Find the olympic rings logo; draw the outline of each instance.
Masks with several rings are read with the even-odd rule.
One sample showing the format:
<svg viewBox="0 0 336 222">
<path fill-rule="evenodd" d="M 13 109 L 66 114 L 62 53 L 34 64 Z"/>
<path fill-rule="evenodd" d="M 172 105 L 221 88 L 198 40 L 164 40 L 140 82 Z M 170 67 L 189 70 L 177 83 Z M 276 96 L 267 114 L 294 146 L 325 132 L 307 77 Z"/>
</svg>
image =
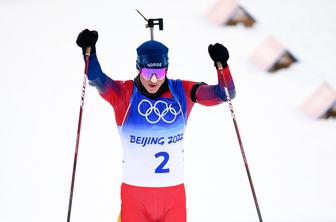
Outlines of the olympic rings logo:
<svg viewBox="0 0 336 222">
<path fill-rule="evenodd" d="M 167 105 L 169 104 L 167 102 L 160 100 L 156 101 L 153 105 L 149 100 L 145 99 L 139 103 L 138 107 L 138 111 L 140 115 L 145 117 L 148 122 L 152 124 L 158 123 L 161 119 L 162 120 L 166 123 L 173 123 L 176 119 L 179 113 L 181 113 L 181 109 L 180 107 L 178 111 L 172 107 L 172 104 Z M 159 109 L 160 106 L 164 108 L 161 112 Z M 140 108 L 147 109 L 143 112 Z"/>
</svg>

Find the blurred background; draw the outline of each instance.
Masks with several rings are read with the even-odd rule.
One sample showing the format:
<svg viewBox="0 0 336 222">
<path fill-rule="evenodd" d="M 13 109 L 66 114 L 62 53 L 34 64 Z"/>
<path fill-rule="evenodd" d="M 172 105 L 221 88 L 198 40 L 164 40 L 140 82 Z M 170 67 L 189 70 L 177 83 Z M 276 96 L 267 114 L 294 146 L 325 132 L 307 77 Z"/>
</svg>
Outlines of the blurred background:
<svg viewBox="0 0 336 222">
<path fill-rule="evenodd" d="M 335 108 L 336 70 L 335 56 L 336 46 L 336 3 L 332 0 L 260 0 L 248 1 L 206 0 L 169 0 L 82 1 L 0 0 L 1 79 L 0 96 L 0 222 L 26 222 L 65 221 L 67 212 L 84 66 L 81 50 L 75 43 L 78 33 L 86 28 L 98 30 L 97 54 L 104 72 L 112 78 L 122 80 L 133 79 L 135 75 L 136 48 L 150 37 L 145 21 L 134 9 L 140 10 L 147 18 L 164 18 L 164 31 L 155 30 L 155 39 L 162 42 L 169 47 L 170 66 L 168 74 L 170 78 L 217 83 L 217 75 L 207 51 L 208 45 L 220 42 L 228 48 L 230 53 L 229 65 L 235 82 L 237 94 L 233 104 L 249 165 L 264 221 L 281 222 L 336 222 L 336 122 L 331 112 Z M 189 119 L 185 143 L 185 167 L 188 215 L 188 221 L 228 221 L 237 222 L 258 221 L 257 215 L 228 106 L 223 104 L 215 107 L 205 107 L 196 105 Z M 87 86 L 71 221 L 116 221 L 120 208 L 121 160 L 122 152 L 112 107 L 101 98 L 94 88 Z"/>
</svg>

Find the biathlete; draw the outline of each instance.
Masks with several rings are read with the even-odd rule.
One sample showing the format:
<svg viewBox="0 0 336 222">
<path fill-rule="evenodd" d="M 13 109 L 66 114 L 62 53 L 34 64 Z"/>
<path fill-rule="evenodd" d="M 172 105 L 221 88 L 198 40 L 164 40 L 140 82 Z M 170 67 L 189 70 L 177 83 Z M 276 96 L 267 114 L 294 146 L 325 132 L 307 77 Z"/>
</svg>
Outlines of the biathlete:
<svg viewBox="0 0 336 222">
<path fill-rule="evenodd" d="M 88 78 L 90 85 L 96 87 L 101 97 L 111 104 L 114 110 L 116 123 L 118 127 L 123 148 L 123 175 L 121 189 L 121 222 L 186 222 L 186 202 L 184 182 L 183 140 L 188 118 L 195 103 L 207 106 L 222 104 L 226 99 L 224 88 L 224 79 L 221 73 L 217 70 L 218 80 L 218 85 L 208 85 L 202 82 L 169 79 L 167 75 L 168 67 L 168 48 L 163 44 L 154 40 L 150 40 L 143 43 L 136 49 L 137 53 L 136 67 L 138 72 L 134 80 L 121 81 L 112 79 L 103 72 L 97 58 L 95 45 L 98 39 L 98 32 L 85 29 L 78 35 L 76 43 L 82 48 L 84 55 L 86 47 L 91 47 L 91 52 L 88 69 Z M 218 43 L 208 46 L 208 51 L 215 64 L 219 60 L 223 65 L 223 71 L 231 99 L 235 97 L 235 88 L 227 62 L 229 55 L 228 50 L 222 45 Z"/>
</svg>

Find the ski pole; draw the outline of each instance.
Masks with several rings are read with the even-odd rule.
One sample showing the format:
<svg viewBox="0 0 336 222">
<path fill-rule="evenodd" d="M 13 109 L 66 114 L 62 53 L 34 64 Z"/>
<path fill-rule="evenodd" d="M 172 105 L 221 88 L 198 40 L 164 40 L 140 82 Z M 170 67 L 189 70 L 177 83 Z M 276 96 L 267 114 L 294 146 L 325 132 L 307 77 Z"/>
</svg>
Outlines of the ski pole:
<svg viewBox="0 0 336 222">
<path fill-rule="evenodd" d="M 91 50 L 91 46 L 86 48 L 85 57 L 85 66 L 83 84 L 82 90 L 81 97 L 80 107 L 78 124 L 75 151 L 74 159 L 73 163 L 73 167 L 71 184 L 69 201 L 67 218 L 67 222 L 70 222 L 73 195 L 75 180 L 76 168 L 77 164 L 77 160 L 79 144 L 80 138 L 81 126 L 83 110 L 85 94 L 87 78 L 88 71 L 89 59 Z"/>
<path fill-rule="evenodd" d="M 243 146 L 235 115 L 233 108 L 232 102 L 229 94 L 228 87 L 223 71 L 223 67 L 221 63 L 222 62 L 217 62 L 217 65 L 218 69 L 223 77 L 224 81 L 224 88 L 226 96 L 227 102 L 228 102 L 236 133 L 240 147 L 240 148 L 244 163 L 248 178 L 253 197 L 256 208 L 260 222 L 263 222 L 260 209 L 257 198 L 256 194 L 252 180 L 251 174 L 248 165 L 247 160 Z"/>
</svg>

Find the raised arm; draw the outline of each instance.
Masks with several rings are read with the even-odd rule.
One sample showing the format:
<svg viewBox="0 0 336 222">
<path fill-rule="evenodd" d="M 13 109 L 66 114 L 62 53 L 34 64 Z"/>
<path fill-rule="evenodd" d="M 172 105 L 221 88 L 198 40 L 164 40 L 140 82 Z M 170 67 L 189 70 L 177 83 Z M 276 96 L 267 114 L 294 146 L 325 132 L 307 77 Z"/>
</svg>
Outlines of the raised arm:
<svg viewBox="0 0 336 222">
<path fill-rule="evenodd" d="M 98 31 L 89 31 L 88 29 L 84 29 L 78 36 L 76 42 L 78 46 L 82 48 L 84 55 L 86 47 L 91 47 L 91 51 L 90 60 L 88 68 L 88 76 L 89 84 L 97 88 L 100 95 L 106 100 L 114 107 L 118 106 L 121 103 L 128 99 L 128 95 L 131 90 L 133 85 L 133 81 L 119 81 L 113 80 L 105 74 L 103 72 L 99 63 L 96 53 L 96 43 L 98 39 Z"/>
<path fill-rule="evenodd" d="M 194 97 L 194 101 L 202 105 L 210 106 L 219 104 L 227 100 L 224 88 L 224 86 L 228 87 L 229 95 L 232 100 L 235 96 L 235 88 L 233 80 L 227 62 L 229 58 L 229 53 L 227 49 L 222 45 L 217 43 L 214 45 L 209 45 L 208 49 L 210 56 L 214 62 L 214 64 L 217 68 L 217 61 L 221 62 L 224 68 L 223 70 L 223 74 L 217 69 L 218 81 L 217 85 L 208 85 L 204 83 L 200 83 L 195 85 L 193 91 Z"/>
</svg>

